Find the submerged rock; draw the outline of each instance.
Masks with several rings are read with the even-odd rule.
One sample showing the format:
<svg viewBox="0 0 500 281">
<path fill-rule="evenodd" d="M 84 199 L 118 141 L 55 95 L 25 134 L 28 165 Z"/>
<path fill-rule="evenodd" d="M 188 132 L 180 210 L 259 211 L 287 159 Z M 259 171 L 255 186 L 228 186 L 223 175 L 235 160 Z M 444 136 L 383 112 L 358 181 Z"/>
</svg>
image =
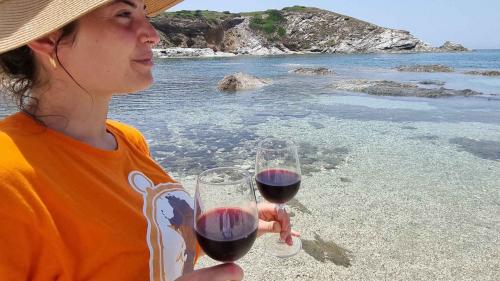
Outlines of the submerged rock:
<svg viewBox="0 0 500 281">
<path fill-rule="evenodd" d="M 474 75 L 492 76 L 500 76 L 500 71 L 467 71 L 469 72 L 465 72 L 465 74 Z"/>
<path fill-rule="evenodd" d="M 403 65 L 395 68 L 399 71 L 414 72 L 452 72 L 455 70 L 454 69 L 448 66 L 437 64 L 433 65 Z"/>
<path fill-rule="evenodd" d="M 246 90 L 258 88 L 266 85 L 270 84 L 270 81 L 266 79 L 262 79 L 254 76 L 243 73 L 236 73 L 229 75 L 225 76 L 218 84 L 218 89 L 221 91 L 229 91 Z"/>
<path fill-rule="evenodd" d="M 395 82 L 396 81 L 378 80 L 341 80 L 332 85 L 334 89 L 353 92 L 359 92 L 372 95 L 385 96 L 402 96 L 425 97 L 433 98 L 440 97 L 465 96 L 480 95 L 482 93 L 467 89 L 461 90 L 447 89 L 443 87 L 430 89 L 420 87 L 414 84 Z"/>
<path fill-rule="evenodd" d="M 434 85 L 441 86 L 445 85 L 445 82 L 441 81 L 431 80 L 422 80 L 424 81 L 419 81 L 418 84 L 427 85 Z"/>
<path fill-rule="evenodd" d="M 468 152 L 480 158 L 489 160 L 500 161 L 500 142 L 496 141 L 486 140 L 480 140 L 460 137 L 458 138 L 449 139 L 449 143 L 458 145 L 461 150 Z"/>
<path fill-rule="evenodd" d="M 327 68 L 321 67 L 315 68 L 311 68 L 299 67 L 301 68 L 297 68 L 290 71 L 290 73 L 306 75 L 331 75 L 335 73 L 331 70 Z"/>
<path fill-rule="evenodd" d="M 460 44 L 448 41 L 446 41 L 443 45 L 438 48 L 442 51 L 458 52 L 462 52 L 471 51 Z"/>
</svg>

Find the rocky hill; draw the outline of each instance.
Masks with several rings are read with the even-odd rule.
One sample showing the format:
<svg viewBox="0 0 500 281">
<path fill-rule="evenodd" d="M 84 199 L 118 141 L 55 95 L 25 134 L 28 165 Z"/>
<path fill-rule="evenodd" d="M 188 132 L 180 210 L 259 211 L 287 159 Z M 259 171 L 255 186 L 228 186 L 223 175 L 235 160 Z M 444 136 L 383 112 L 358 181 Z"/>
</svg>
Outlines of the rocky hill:
<svg viewBox="0 0 500 281">
<path fill-rule="evenodd" d="M 408 52 L 462 51 L 467 50 L 458 44 L 448 42 L 440 48 L 433 47 L 416 38 L 407 31 L 385 28 L 344 15 L 320 9 L 300 6 L 296 6 L 277 10 L 269 10 L 262 12 L 245 13 L 237 14 L 226 12 L 200 11 L 182 11 L 165 13 L 152 19 L 152 23 L 159 32 L 162 39 L 159 48 L 190 48 L 189 50 L 209 48 L 212 53 L 222 52 L 236 54 L 264 55 L 313 52 L 336 53 Z"/>
</svg>

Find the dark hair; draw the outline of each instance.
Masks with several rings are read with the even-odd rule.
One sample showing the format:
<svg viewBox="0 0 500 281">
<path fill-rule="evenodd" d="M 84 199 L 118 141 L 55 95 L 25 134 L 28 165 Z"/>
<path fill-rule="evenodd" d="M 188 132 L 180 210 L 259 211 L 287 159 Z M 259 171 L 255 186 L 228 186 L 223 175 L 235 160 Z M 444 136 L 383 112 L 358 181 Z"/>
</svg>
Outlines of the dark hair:
<svg viewBox="0 0 500 281">
<path fill-rule="evenodd" d="M 37 73 L 37 67 L 34 54 L 28 46 L 25 45 L 1 54 L 0 55 L 0 90 L 6 95 L 11 97 L 16 103 L 20 111 L 26 112 L 37 120 L 35 113 L 37 109 L 38 100 L 31 96 L 30 90 L 44 82 L 39 80 L 39 73 Z M 58 46 L 62 39 L 72 36 L 73 43 L 77 27 L 77 21 L 74 21 L 61 28 L 62 32 L 56 43 L 55 50 L 56 60 L 68 74 L 72 78 L 73 78 L 62 65 L 59 60 L 57 52 Z"/>
</svg>

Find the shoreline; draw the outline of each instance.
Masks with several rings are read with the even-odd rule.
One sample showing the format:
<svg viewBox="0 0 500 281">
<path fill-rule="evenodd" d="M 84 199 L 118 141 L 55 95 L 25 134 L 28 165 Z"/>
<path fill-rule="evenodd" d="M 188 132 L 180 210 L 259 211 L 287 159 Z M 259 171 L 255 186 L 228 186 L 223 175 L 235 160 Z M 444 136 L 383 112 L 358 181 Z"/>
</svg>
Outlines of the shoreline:
<svg viewBox="0 0 500 281">
<path fill-rule="evenodd" d="M 469 53 L 479 51 L 481 50 L 472 49 L 468 51 L 438 51 L 434 50 L 430 51 L 392 51 L 370 52 L 325 52 L 303 51 L 284 51 L 274 47 L 272 48 L 267 48 L 263 47 L 251 49 L 245 49 L 240 52 L 229 52 L 215 51 L 210 48 L 194 48 L 173 47 L 169 48 L 156 48 L 152 50 L 155 57 L 162 58 L 202 58 L 225 57 L 248 56 L 268 56 L 291 55 L 325 54 L 338 55 L 352 55 L 375 54 L 404 54 L 437 53 Z"/>
</svg>

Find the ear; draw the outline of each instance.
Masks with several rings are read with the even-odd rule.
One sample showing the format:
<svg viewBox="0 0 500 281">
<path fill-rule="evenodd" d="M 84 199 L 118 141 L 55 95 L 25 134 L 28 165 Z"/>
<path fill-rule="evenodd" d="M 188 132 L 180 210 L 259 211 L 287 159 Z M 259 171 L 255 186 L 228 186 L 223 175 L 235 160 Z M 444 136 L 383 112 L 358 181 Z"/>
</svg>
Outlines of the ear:
<svg viewBox="0 0 500 281">
<path fill-rule="evenodd" d="M 40 55 L 45 56 L 51 57 L 55 51 L 55 49 L 58 39 L 60 35 L 60 31 L 55 31 L 49 34 L 48 34 L 43 37 L 39 38 L 28 43 L 27 46 L 34 52 Z"/>
</svg>

